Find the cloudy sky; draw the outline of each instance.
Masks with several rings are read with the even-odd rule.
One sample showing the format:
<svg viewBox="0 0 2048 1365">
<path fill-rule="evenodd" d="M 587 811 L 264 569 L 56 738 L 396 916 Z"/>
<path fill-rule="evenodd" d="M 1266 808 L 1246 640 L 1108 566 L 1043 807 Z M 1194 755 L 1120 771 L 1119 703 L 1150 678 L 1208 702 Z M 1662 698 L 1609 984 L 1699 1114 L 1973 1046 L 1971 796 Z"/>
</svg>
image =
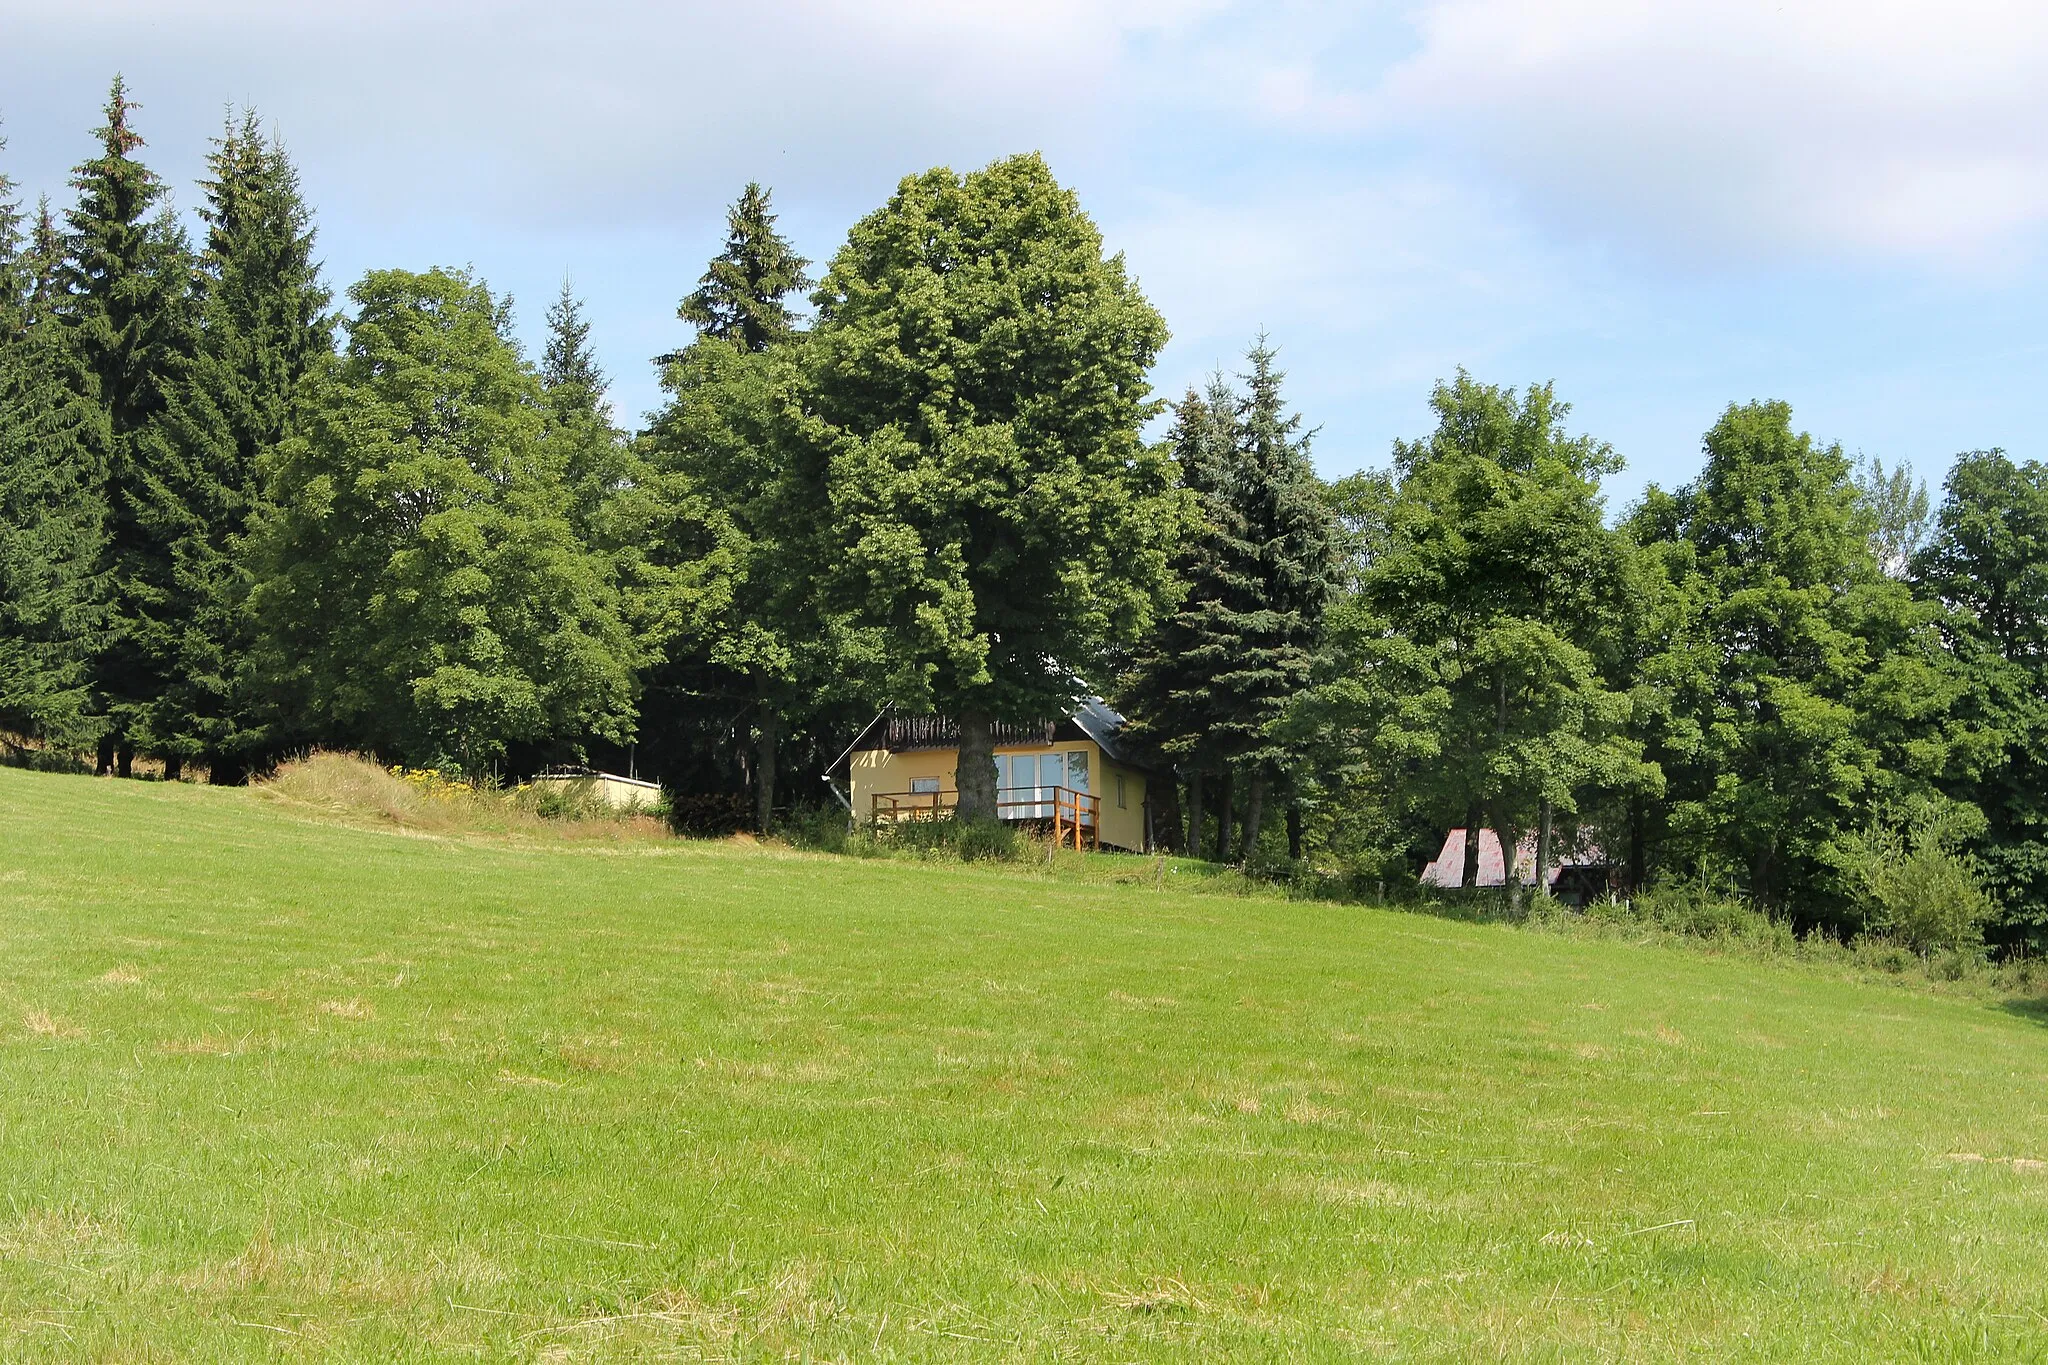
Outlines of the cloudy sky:
<svg viewBox="0 0 2048 1365">
<path fill-rule="evenodd" d="M 330 277 L 341 288 L 371 266 L 467 264 L 516 297 L 529 339 L 565 273 L 588 300 L 622 420 L 631 425 L 659 399 L 649 358 L 685 339 L 672 311 L 721 240 L 723 206 L 750 177 L 766 182 L 805 254 L 823 259 L 904 173 L 1039 149 L 1080 196 L 1173 327 L 1155 382 L 1169 396 L 1236 358 L 1261 327 L 1273 334 L 1326 475 L 1384 463 L 1390 440 L 1426 430 L 1428 386 L 1460 364 L 1491 382 L 1555 381 L 1578 426 L 1612 441 L 1630 463 L 1615 496 L 1694 472 L 1699 434 L 1728 401 L 1782 396 L 1815 434 L 1938 477 L 1955 451 L 1997 444 L 2034 459 L 2048 454 L 2048 415 L 2038 397 L 2048 365 L 2048 6 L 2025 0 L 1416 0 L 1405 2 L 754 0 L 752 4 L 179 0 L 0 0 L 0 123 L 9 175 L 62 203 L 114 69 L 127 74 L 151 160 L 191 206 L 198 163 L 228 104 L 253 104 L 279 128 L 303 168 Z"/>
</svg>

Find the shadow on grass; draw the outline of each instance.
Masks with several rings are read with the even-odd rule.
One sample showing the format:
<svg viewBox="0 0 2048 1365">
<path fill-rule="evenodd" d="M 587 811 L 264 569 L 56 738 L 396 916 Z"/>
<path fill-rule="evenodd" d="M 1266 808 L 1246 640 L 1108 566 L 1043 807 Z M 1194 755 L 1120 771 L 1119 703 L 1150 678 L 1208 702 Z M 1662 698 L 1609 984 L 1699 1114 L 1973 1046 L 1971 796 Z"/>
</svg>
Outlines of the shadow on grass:
<svg viewBox="0 0 2048 1365">
<path fill-rule="evenodd" d="M 2048 1027 L 2048 996 L 2035 996 L 2031 997 L 2010 999 L 2001 1003 L 2000 1008 L 2006 1012 L 2041 1026 Z"/>
</svg>

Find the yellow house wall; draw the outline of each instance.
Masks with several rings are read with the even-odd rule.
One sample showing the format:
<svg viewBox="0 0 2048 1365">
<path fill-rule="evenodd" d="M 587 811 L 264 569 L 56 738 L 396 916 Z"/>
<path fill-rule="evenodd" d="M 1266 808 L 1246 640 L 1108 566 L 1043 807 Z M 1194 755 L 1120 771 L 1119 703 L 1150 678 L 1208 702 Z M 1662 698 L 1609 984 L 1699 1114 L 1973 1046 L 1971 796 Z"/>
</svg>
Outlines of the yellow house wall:
<svg viewBox="0 0 2048 1365">
<path fill-rule="evenodd" d="M 1091 793 L 1101 798 L 1101 843 L 1136 851 L 1145 848 L 1144 816 L 1145 776 L 1106 758 L 1094 741 L 1078 740 L 1046 745 L 998 745 L 998 755 L 1035 754 L 1080 750 L 1088 752 Z M 942 802 L 948 803 L 957 791 L 957 750 L 933 748 L 895 752 L 880 749 L 858 751 L 851 757 L 851 801 L 857 818 L 864 821 L 871 819 L 875 794 L 908 794 L 914 778 L 935 777 L 940 780 Z M 1121 774 L 1125 783 L 1125 806 L 1116 805 L 1116 778 Z"/>
</svg>

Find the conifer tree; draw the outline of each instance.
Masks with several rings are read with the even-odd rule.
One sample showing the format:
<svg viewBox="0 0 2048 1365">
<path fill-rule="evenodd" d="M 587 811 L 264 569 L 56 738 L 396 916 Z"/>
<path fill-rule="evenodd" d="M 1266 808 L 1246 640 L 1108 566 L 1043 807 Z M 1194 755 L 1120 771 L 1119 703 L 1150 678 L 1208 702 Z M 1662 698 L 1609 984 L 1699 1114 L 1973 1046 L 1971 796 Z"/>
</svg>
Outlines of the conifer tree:
<svg viewBox="0 0 2048 1365">
<path fill-rule="evenodd" d="M 1186 851 L 1200 853 L 1209 778 L 1221 773 L 1221 756 L 1214 734 L 1217 711 L 1213 680 L 1228 667 L 1235 642 L 1220 620 L 1238 591 L 1232 566 L 1244 560 L 1241 516 L 1227 493 L 1227 476 L 1237 446 L 1236 397 L 1219 373 L 1202 394 L 1190 389 L 1177 406 L 1167 441 L 1186 502 L 1186 529 L 1177 543 L 1171 566 L 1179 591 L 1178 603 L 1135 648 L 1117 684 L 1116 701 L 1129 723 L 1127 735 L 1179 770 L 1188 782 Z M 1230 819 L 1226 801 L 1221 823 Z"/>
<path fill-rule="evenodd" d="M 272 739 L 251 671 L 253 622 L 244 610 L 250 582 L 241 546 L 262 499 L 259 460 L 293 430 L 308 376 L 332 357 L 330 296 L 319 280 L 310 214 L 299 192 L 297 170 L 280 144 L 266 139 L 254 112 L 246 112 L 213 143 L 202 215 L 208 238 L 196 278 L 199 331 L 190 351 L 173 354 L 163 410 L 136 442 L 163 491 L 155 502 L 157 533 L 170 544 L 173 574 L 164 600 L 163 690 L 149 708 L 148 733 L 170 768 L 191 757 L 204 758 L 215 782 L 237 781 Z"/>
<path fill-rule="evenodd" d="M 45 203 L 36 241 L 24 247 L 20 213 L 9 179 L 0 174 L 0 727 L 66 745 L 89 743 L 92 726 L 86 715 L 90 636 L 98 627 L 98 568 L 104 533 L 104 461 L 93 411 L 71 382 L 67 341 L 41 301 L 52 232 Z"/>
<path fill-rule="evenodd" d="M 788 300 L 810 288 L 806 261 L 777 230 L 770 192 L 751 181 L 728 212 L 728 239 L 724 250 L 713 260 L 698 286 L 678 307 L 678 316 L 698 329 L 701 335 L 736 344 L 749 353 L 759 353 L 792 337 L 799 329 Z"/>
<path fill-rule="evenodd" d="M 165 186 L 134 154 L 144 143 L 130 124 L 135 105 L 117 76 L 105 107 L 106 124 L 96 131 L 101 153 L 77 167 L 72 182 L 80 197 L 67 216 L 66 252 L 55 305 L 68 326 L 85 396 L 95 404 L 105 429 L 108 522 L 107 569 L 112 613 L 96 654 L 93 687 L 109 725 L 100 742 L 100 768 L 116 765 L 125 773 L 137 743 L 147 740 L 150 707 L 164 689 L 166 660 L 175 653 L 175 625 L 165 616 L 173 591 L 172 529 L 181 521 L 160 470 L 152 467 L 141 434 L 164 410 L 174 359 L 190 345 L 189 293 L 191 261 L 185 238 L 167 208 Z"/>
<path fill-rule="evenodd" d="M 623 434 L 612 425 L 606 396 L 609 382 L 598 363 L 590 343 L 590 325 L 568 279 L 547 314 L 548 337 L 543 350 L 540 377 L 549 426 L 548 438 L 570 490 L 572 523 L 588 545 L 610 551 L 628 550 L 633 533 L 620 525 L 619 495 L 633 482 L 630 457 Z"/>
<path fill-rule="evenodd" d="M 1227 486 L 1245 559 L 1232 575 L 1238 588 L 1219 621 L 1234 641 L 1226 666 L 1214 679 L 1218 745 L 1246 778 L 1247 792 L 1240 855 L 1249 860 L 1256 852 L 1266 797 L 1293 755 L 1274 731 L 1289 703 L 1308 683 L 1323 616 L 1337 573 L 1334 527 L 1296 415 L 1287 415 L 1281 393 L 1284 375 L 1274 367 L 1276 353 L 1262 336 L 1247 356 L 1251 366 L 1237 413 L 1238 446 Z"/>
</svg>

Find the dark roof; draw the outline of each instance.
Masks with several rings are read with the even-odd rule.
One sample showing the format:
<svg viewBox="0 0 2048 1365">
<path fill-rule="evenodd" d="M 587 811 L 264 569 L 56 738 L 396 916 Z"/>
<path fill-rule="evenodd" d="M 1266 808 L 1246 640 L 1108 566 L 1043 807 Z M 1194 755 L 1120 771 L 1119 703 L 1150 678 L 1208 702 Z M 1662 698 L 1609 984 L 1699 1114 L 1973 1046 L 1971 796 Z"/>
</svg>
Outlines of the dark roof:
<svg viewBox="0 0 2048 1365">
<path fill-rule="evenodd" d="M 1131 762 L 1120 742 L 1121 733 L 1126 723 L 1125 719 L 1099 698 L 1089 696 L 1080 702 L 1072 716 L 1074 723 L 1101 748 L 1105 755 L 1118 762 Z"/>
<path fill-rule="evenodd" d="M 1134 760 L 1120 738 L 1126 720 L 1098 697 L 1083 698 L 1067 720 L 1033 724 L 999 723 L 995 728 L 995 740 L 998 745 L 1052 744 L 1064 739 L 1085 738 L 1096 743 L 1110 760 L 1136 767 L 1148 766 Z M 866 731 L 855 747 L 884 748 L 894 751 L 925 748 L 952 748 L 958 746 L 958 729 L 952 718 L 941 716 L 892 716 L 878 737 Z"/>
</svg>

